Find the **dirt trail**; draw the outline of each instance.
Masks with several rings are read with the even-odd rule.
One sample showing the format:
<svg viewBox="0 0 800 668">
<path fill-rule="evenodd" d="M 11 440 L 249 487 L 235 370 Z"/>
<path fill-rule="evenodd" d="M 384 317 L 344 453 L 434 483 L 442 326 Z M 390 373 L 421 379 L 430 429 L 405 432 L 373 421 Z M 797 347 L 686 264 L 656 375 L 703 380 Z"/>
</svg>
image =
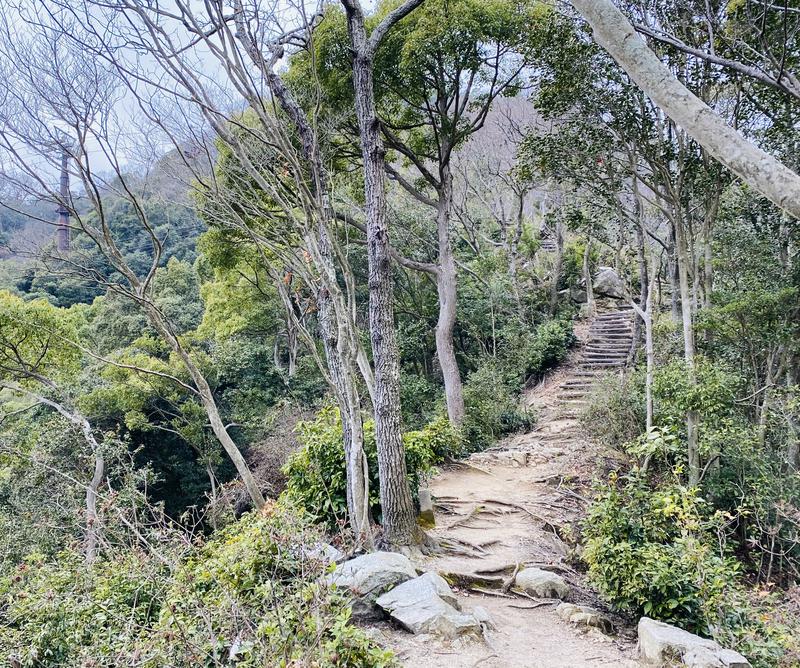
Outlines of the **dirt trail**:
<svg viewBox="0 0 800 668">
<path fill-rule="evenodd" d="M 498 446 L 442 471 L 432 482 L 437 527 L 431 532 L 448 550 L 420 562 L 418 567 L 446 574 L 467 574 L 456 588 L 464 611 L 479 605 L 489 611 L 496 629 L 487 631 L 485 643 L 463 640 L 446 643 L 422 636 L 412 636 L 385 623 L 376 629 L 381 641 L 394 649 L 404 665 L 416 668 L 472 668 L 577 668 L 607 666 L 638 666 L 631 632 L 621 621 L 613 639 L 596 630 L 582 631 L 555 615 L 556 601 L 536 601 L 516 596 L 488 595 L 475 590 L 489 588 L 473 581 L 475 575 L 507 581 L 517 565 L 542 567 L 560 573 L 571 585 L 570 601 L 602 608 L 602 604 L 584 582 L 584 578 L 569 565 L 572 541 L 585 510 L 585 498 L 596 470 L 613 466 L 615 455 L 584 439 L 577 417 L 596 375 L 624 367 L 631 338 L 631 312 L 626 310 L 601 311 L 590 324 L 575 328 L 581 343 L 568 360 L 525 396 L 525 402 L 539 414 L 535 430 L 506 439 Z"/>
</svg>

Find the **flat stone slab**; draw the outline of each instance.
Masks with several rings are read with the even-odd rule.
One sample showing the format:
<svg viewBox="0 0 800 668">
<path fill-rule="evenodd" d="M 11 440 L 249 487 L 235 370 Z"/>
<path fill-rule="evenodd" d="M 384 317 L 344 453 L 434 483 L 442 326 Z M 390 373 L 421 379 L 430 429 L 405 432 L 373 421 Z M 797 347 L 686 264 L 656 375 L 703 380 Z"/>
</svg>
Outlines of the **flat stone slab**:
<svg viewBox="0 0 800 668">
<path fill-rule="evenodd" d="M 428 572 L 416 578 L 406 581 L 378 598 L 375 603 L 412 634 L 428 634 L 447 639 L 466 634 L 480 635 L 482 631 L 481 623 L 472 615 L 465 614 L 459 611 L 457 599 L 445 580 L 436 573 Z"/>
<path fill-rule="evenodd" d="M 523 569 L 516 575 L 515 582 L 515 586 L 530 595 L 543 598 L 552 598 L 563 599 L 568 595 L 570 590 L 569 586 L 563 578 L 555 573 L 541 569 L 532 567 Z"/>
<path fill-rule="evenodd" d="M 366 618 L 380 616 L 380 611 L 375 608 L 375 601 L 379 596 L 400 584 L 417 577 L 416 571 L 410 560 L 404 555 L 390 552 L 375 552 L 354 558 L 339 565 L 327 578 L 328 583 L 349 591 L 353 597 L 352 604 L 353 616 L 361 618 Z"/>
<path fill-rule="evenodd" d="M 723 648 L 713 640 L 703 638 L 677 627 L 645 617 L 639 620 L 638 631 L 640 661 L 645 665 L 660 668 L 667 668 L 677 663 L 694 668 L 751 668 L 751 665 L 745 657 L 735 651 Z"/>
</svg>

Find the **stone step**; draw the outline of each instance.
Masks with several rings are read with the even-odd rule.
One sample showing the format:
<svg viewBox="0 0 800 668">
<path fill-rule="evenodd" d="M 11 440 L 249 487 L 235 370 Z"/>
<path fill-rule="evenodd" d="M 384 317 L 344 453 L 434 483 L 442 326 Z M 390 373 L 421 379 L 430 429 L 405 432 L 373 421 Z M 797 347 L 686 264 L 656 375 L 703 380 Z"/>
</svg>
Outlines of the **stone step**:
<svg viewBox="0 0 800 668">
<path fill-rule="evenodd" d="M 594 382 L 586 380 L 588 381 L 569 381 L 562 383 L 559 387 L 560 389 L 577 388 L 583 388 L 588 389 L 594 386 Z"/>
<path fill-rule="evenodd" d="M 587 392 L 577 391 L 562 391 L 557 394 L 556 398 L 563 400 L 568 399 L 582 399 L 586 397 Z"/>
<path fill-rule="evenodd" d="M 601 323 L 590 326 L 589 332 L 601 331 L 616 330 L 632 331 L 632 326 L 628 323 Z"/>
<path fill-rule="evenodd" d="M 625 360 L 588 360 L 583 362 L 583 367 L 588 368 L 621 367 L 625 365 Z"/>
<path fill-rule="evenodd" d="M 623 341 L 619 342 L 605 344 L 593 343 L 586 345 L 582 350 L 591 351 L 602 351 L 606 350 L 613 351 L 626 352 L 629 350 L 630 346 Z"/>
<path fill-rule="evenodd" d="M 631 322 L 631 317 L 627 314 L 620 314 L 614 313 L 612 314 L 604 315 L 600 315 L 595 318 L 593 322 L 595 323 L 616 322 Z"/>
<path fill-rule="evenodd" d="M 606 351 L 586 351 L 583 356 L 584 359 L 616 359 L 623 358 L 627 359 L 627 351 L 621 351 L 617 352 L 605 350 Z"/>
</svg>

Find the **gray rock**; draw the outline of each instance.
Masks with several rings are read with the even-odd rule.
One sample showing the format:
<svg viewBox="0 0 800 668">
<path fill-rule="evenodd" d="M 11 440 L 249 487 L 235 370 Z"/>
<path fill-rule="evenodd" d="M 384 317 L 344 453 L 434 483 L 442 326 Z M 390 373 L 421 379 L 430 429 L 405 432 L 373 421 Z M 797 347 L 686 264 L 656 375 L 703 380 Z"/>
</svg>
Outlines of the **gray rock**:
<svg viewBox="0 0 800 668">
<path fill-rule="evenodd" d="M 640 659 L 645 665 L 661 667 L 673 666 L 677 663 L 698 668 L 752 668 L 745 657 L 735 651 L 724 649 L 715 641 L 701 637 L 674 626 L 645 617 L 640 619 L 638 627 L 639 651 Z"/>
<path fill-rule="evenodd" d="M 724 668 L 724 664 L 716 655 L 714 651 L 704 647 L 691 649 L 682 655 L 682 663 L 693 668 Z"/>
<path fill-rule="evenodd" d="M 622 299 L 626 297 L 625 284 L 615 270 L 609 267 L 600 267 L 598 273 L 594 279 L 593 288 L 594 292 L 599 295 Z"/>
<path fill-rule="evenodd" d="M 410 560 L 404 555 L 387 552 L 375 552 L 358 557 L 340 564 L 327 578 L 328 582 L 340 588 L 349 590 L 353 597 L 352 608 L 354 617 L 365 618 L 379 616 L 381 612 L 375 608 L 375 600 L 382 594 L 402 583 L 415 578 L 417 574 Z"/>
<path fill-rule="evenodd" d="M 376 604 L 410 632 L 416 634 L 429 634 L 445 638 L 451 638 L 465 634 L 479 635 L 482 629 L 480 624 L 474 616 L 461 613 L 457 608 L 458 602 L 445 580 L 435 573 L 426 573 L 421 576 L 403 583 L 378 598 Z"/>
<path fill-rule="evenodd" d="M 556 609 L 557 615 L 563 620 L 580 626 L 596 628 L 606 633 L 613 633 L 613 625 L 609 618 L 604 615 L 594 608 L 567 603 L 561 603 Z"/>
<path fill-rule="evenodd" d="M 481 606 L 475 606 L 472 611 L 473 616 L 484 628 L 491 629 L 496 629 L 496 626 L 488 610 Z"/>
<path fill-rule="evenodd" d="M 515 580 L 516 586 L 532 596 L 547 598 L 555 598 L 562 599 L 568 595 L 569 591 L 569 586 L 562 577 L 552 572 L 543 570 L 538 568 L 525 568 L 518 573 Z"/>
<path fill-rule="evenodd" d="M 309 559 L 323 561 L 327 563 L 333 563 L 341 561 L 345 558 L 345 554 L 330 544 L 320 542 L 304 549 L 303 552 L 305 557 Z"/>
</svg>

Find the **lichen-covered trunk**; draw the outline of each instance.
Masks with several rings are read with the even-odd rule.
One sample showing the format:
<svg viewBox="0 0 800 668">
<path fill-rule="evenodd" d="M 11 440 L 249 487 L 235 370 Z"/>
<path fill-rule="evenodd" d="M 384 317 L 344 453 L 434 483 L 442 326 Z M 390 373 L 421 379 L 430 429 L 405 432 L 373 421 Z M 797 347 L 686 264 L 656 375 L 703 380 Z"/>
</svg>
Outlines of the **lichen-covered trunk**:
<svg viewBox="0 0 800 668">
<path fill-rule="evenodd" d="M 453 425 L 460 426 L 464 418 L 465 410 L 462 380 L 456 357 L 453 336 L 457 310 L 457 274 L 450 236 L 449 226 L 452 203 L 452 177 L 449 166 L 444 166 L 442 170 L 442 179 L 437 210 L 437 229 L 439 261 L 437 275 L 437 287 L 439 311 L 435 335 L 437 354 L 443 378 L 448 418 Z"/>
<path fill-rule="evenodd" d="M 324 223 L 319 223 L 317 253 L 324 275 L 317 295 L 318 319 L 329 372 L 339 407 L 342 426 L 346 476 L 346 492 L 349 521 L 358 542 L 372 546 L 369 505 L 369 480 L 364 451 L 364 437 L 359 395 L 356 383 L 357 353 L 352 348 L 347 329 L 348 316 L 341 301 L 341 295 L 338 290 L 327 228 Z"/>
<path fill-rule="evenodd" d="M 594 315 L 596 308 L 592 282 L 592 278 L 590 265 L 591 247 L 591 236 L 587 235 L 586 244 L 584 250 L 582 262 L 582 272 L 585 285 L 585 289 L 587 304 L 587 311 L 590 316 Z"/>
<path fill-rule="evenodd" d="M 269 67 L 265 73 L 270 89 L 281 107 L 292 122 L 301 140 L 302 155 L 309 167 L 315 199 L 314 212 L 318 219 L 314 232 L 306 236 L 306 248 L 318 273 L 319 284 L 316 297 L 319 324 L 328 372 L 340 411 L 345 459 L 348 518 L 358 543 L 371 547 L 373 543 L 369 503 L 369 477 L 366 456 L 364 452 L 364 437 L 360 395 L 356 384 L 359 368 L 371 393 L 372 377 L 370 366 L 363 366 L 362 353 L 350 305 L 337 280 L 337 249 L 331 236 L 334 214 L 331 205 L 329 178 L 321 157 L 320 149 L 315 132 L 306 115 L 280 77 Z M 343 270 L 346 286 L 350 280 L 348 264 L 344 261 L 339 263 Z"/>
<path fill-rule="evenodd" d="M 86 530 L 84 554 L 87 563 L 92 563 L 96 560 L 100 529 L 97 508 L 97 502 L 99 490 L 105 474 L 105 464 L 104 457 L 95 443 L 96 449 L 94 455 L 94 467 L 93 476 L 86 488 L 85 502 L 86 506 Z"/>
<path fill-rule="evenodd" d="M 563 228 L 560 222 L 558 222 L 555 229 L 556 237 L 556 248 L 550 285 L 550 300 L 549 311 L 551 316 L 554 316 L 558 308 L 559 302 L 558 296 L 559 296 L 558 290 L 559 282 L 562 270 L 563 260 Z"/>
<path fill-rule="evenodd" d="M 346 5 L 348 28 L 353 54 L 353 81 L 364 171 L 367 236 L 370 335 L 373 353 L 375 376 L 374 405 L 384 540 L 389 546 L 411 546 L 419 541 L 420 531 L 417 525 L 413 501 L 408 481 L 400 419 L 399 358 L 394 325 L 389 234 L 386 217 L 386 203 L 384 153 L 374 101 L 372 56 L 368 47 L 363 15 L 358 7 Z"/>
</svg>

